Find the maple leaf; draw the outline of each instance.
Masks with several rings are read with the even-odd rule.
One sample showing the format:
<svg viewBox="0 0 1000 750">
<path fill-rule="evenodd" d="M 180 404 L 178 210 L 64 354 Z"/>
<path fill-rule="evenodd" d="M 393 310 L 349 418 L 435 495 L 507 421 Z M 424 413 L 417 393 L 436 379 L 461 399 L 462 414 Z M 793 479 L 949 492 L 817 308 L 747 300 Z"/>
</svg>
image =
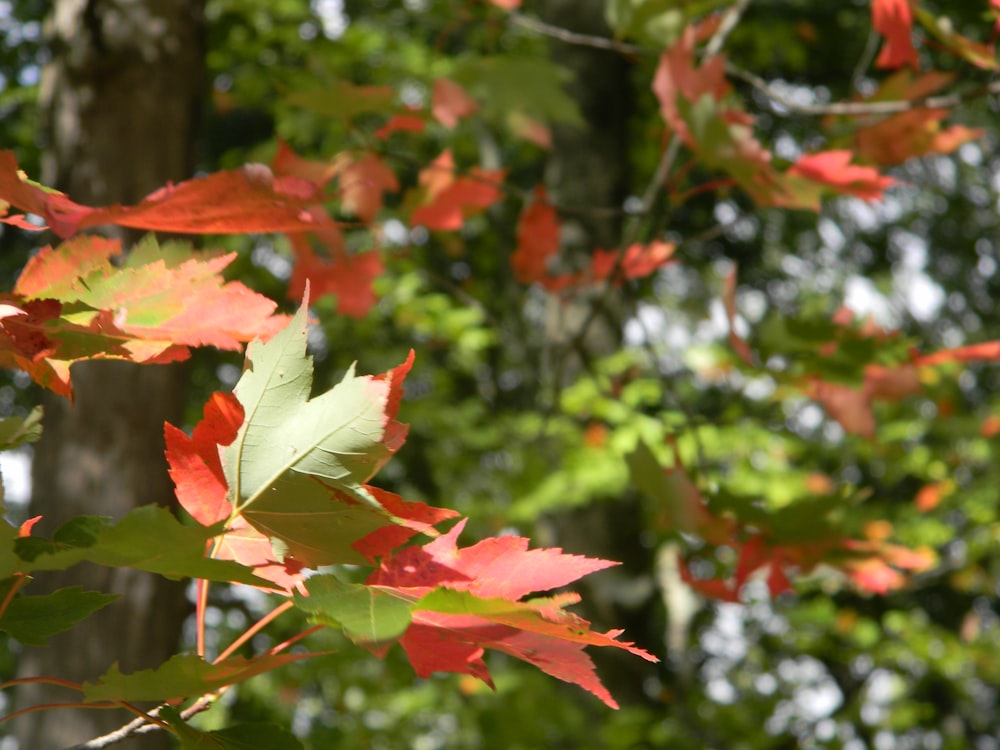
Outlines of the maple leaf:
<svg viewBox="0 0 1000 750">
<path fill-rule="evenodd" d="M 665 264 L 674 260 L 673 256 L 676 246 L 673 242 L 654 241 L 647 244 L 634 244 L 628 247 L 618 263 L 618 250 L 606 251 L 598 249 L 594 251 L 591 262 L 590 275 L 594 280 L 602 280 L 611 277 L 616 265 L 620 266 L 614 280 L 618 285 L 625 279 L 644 278 Z"/>
<path fill-rule="evenodd" d="M 432 96 L 432 113 L 435 119 L 448 129 L 454 128 L 460 120 L 476 112 L 479 108 L 479 104 L 458 84 L 448 78 L 439 78 L 434 81 Z"/>
<path fill-rule="evenodd" d="M 347 212 L 355 214 L 364 221 L 372 221 L 382 205 L 383 193 L 399 191 L 399 184 L 395 174 L 378 156 L 369 152 L 358 155 L 344 152 L 335 159 L 334 164 L 338 175 L 342 209 Z"/>
<path fill-rule="evenodd" d="M 204 408 L 203 418 L 189 437 L 174 426 L 165 425 L 166 455 L 180 504 L 202 525 L 226 522 L 226 531 L 213 548 L 213 556 L 253 567 L 255 574 L 291 592 L 302 582 L 301 568 L 343 562 L 361 562 L 385 555 L 417 533 L 435 534 L 432 526 L 456 513 L 409 501 L 364 483 L 404 443 L 407 427 L 397 421 L 403 380 L 413 358 L 383 375 L 356 377 L 351 371 L 333 390 L 310 400 L 312 361 L 305 354 L 306 310 L 303 306 L 290 325 L 266 344 L 254 341 L 248 352 L 248 367 L 232 395 L 214 394 Z"/>
<path fill-rule="evenodd" d="M 284 140 L 279 138 L 276 151 L 271 163 L 271 168 L 276 175 L 283 176 L 295 176 L 309 181 L 318 187 L 324 187 L 333 177 L 337 171 L 336 165 L 331 161 L 320 161 L 305 159 L 293 150 Z"/>
<path fill-rule="evenodd" d="M 993 45 L 980 43 L 971 40 L 957 32 L 952 22 L 945 18 L 941 18 L 916 5 L 913 13 L 923 27 L 946 51 L 975 66 L 985 70 L 995 71 L 1000 68 Z"/>
<path fill-rule="evenodd" d="M 552 148 L 553 143 L 551 130 L 547 125 L 540 121 L 530 117 L 519 111 L 512 111 L 507 118 L 507 124 L 514 136 L 530 142 L 543 149 L 548 150 Z"/>
<path fill-rule="evenodd" d="M 537 186 L 535 190 L 535 198 L 521 213 L 517 227 L 517 247 L 510 261 L 517 280 L 523 283 L 531 283 L 543 279 L 547 274 L 547 263 L 550 258 L 558 254 L 560 246 L 560 226 L 555 209 L 547 201 L 547 194 L 543 187 Z"/>
<path fill-rule="evenodd" d="M 419 182 L 424 189 L 424 202 L 415 209 L 411 217 L 411 223 L 422 225 L 431 230 L 456 230 L 461 228 L 466 218 L 481 212 L 501 199 L 502 195 L 499 187 L 504 175 L 504 170 L 487 170 L 476 167 L 469 171 L 468 176 L 456 178 L 454 160 L 450 150 L 445 151 L 420 173 Z"/>
<path fill-rule="evenodd" d="M 308 284 L 317 298 L 327 294 L 335 294 L 337 299 L 337 312 L 356 318 L 364 317 L 378 300 L 372 283 L 385 270 L 379 252 L 373 250 L 352 254 L 347 253 L 342 244 L 342 238 L 333 238 L 334 251 L 331 258 L 324 257 L 315 252 L 305 236 L 298 235 L 290 237 L 292 247 L 296 255 L 296 261 L 289 284 L 288 294 L 290 298 L 301 298 Z"/>
<path fill-rule="evenodd" d="M 140 242 L 121 267 L 111 261 L 122 252 L 120 241 L 81 235 L 54 248 L 46 247 L 28 261 L 13 289 L 21 314 L 0 318 L 0 364 L 23 368 L 39 383 L 63 395 L 71 395 L 69 369 L 73 362 L 100 357 L 143 362 L 162 362 L 187 358 L 189 347 L 210 345 L 225 349 L 238 349 L 254 336 L 269 334 L 282 319 L 271 316 L 276 304 L 237 282 L 225 282 L 220 273 L 234 259 L 235 254 L 194 253 L 186 244 L 173 242 L 160 245 L 150 236 Z"/>
<path fill-rule="evenodd" d="M 815 377 L 807 389 L 807 394 L 822 405 L 829 415 L 841 425 L 848 434 L 856 434 L 871 440 L 875 437 L 876 424 L 872 410 L 870 397 L 863 390 L 837 383 L 827 382 Z"/>
<path fill-rule="evenodd" d="M 375 137 L 384 140 L 394 133 L 399 132 L 408 132 L 421 133 L 426 129 L 427 121 L 424 116 L 416 114 L 400 114 L 396 113 L 386 123 L 374 132 Z"/>
<path fill-rule="evenodd" d="M 364 317 L 378 299 L 373 288 L 373 280 L 382 273 L 383 267 L 378 252 L 372 251 L 348 254 L 342 231 L 331 219 L 322 204 L 316 202 L 305 209 L 322 228 L 310 234 L 300 232 L 289 234 L 288 238 L 296 259 L 287 293 L 290 299 L 302 300 L 308 282 L 315 297 L 333 294 L 337 296 L 337 312 L 354 317 Z M 319 189 L 335 175 L 339 175 L 341 199 L 344 210 L 352 212 L 367 221 L 372 220 L 382 205 L 382 193 L 387 190 L 398 190 L 397 178 L 378 157 L 367 152 L 359 156 L 345 152 L 331 162 L 315 162 L 301 158 L 282 142 L 272 165 L 278 174 L 288 174 L 311 180 Z M 312 237 L 325 249 L 326 257 L 319 255 L 313 248 Z"/>
<path fill-rule="evenodd" d="M 703 61 L 700 66 L 696 66 L 694 53 L 695 35 L 694 28 L 688 27 L 677 42 L 662 55 L 652 83 L 652 90 L 658 99 L 662 116 L 671 129 L 691 148 L 698 149 L 698 143 L 678 105 L 681 99 L 694 103 L 704 99 L 720 103 L 731 89 L 725 77 L 725 58 L 717 54 Z"/>
<path fill-rule="evenodd" d="M 97 208 L 77 204 L 61 193 L 44 189 L 20 178 L 13 152 L 0 150 L 0 199 L 24 211 L 42 216 L 57 235 L 66 239 L 84 228 L 112 224 L 138 229 L 182 233 L 209 234 L 232 234 L 262 232 L 291 232 L 312 231 L 323 225 L 305 208 L 317 200 L 317 189 L 313 183 L 298 177 L 276 177 L 266 165 L 249 164 L 240 169 L 222 171 L 161 188 L 134 206 L 115 205 Z"/>
<path fill-rule="evenodd" d="M 596 676 L 593 664 L 582 650 L 586 645 L 613 646 L 656 662 L 655 657 L 629 643 L 618 641 L 619 630 L 603 634 L 590 631 L 588 622 L 562 609 L 565 605 L 577 601 L 576 595 L 518 601 L 527 594 L 564 586 L 589 573 L 615 565 L 607 561 L 565 554 L 558 548 L 528 550 L 528 539 L 510 536 L 487 539 L 467 548 L 459 548 L 456 543 L 465 525 L 463 520 L 446 534 L 421 547 L 408 547 L 382 563 L 367 581 L 368 585 L 414 599 L 411 624 L 399 640 L 418 675 L 425 677 L 438 670 L 470 674 L 493 686 L 482 656 L 486 648 L 502 651 L 535 665 L 552 676 L 581 686 L 612 707 L 618 707 Z"/>
<path fill-rule="evenodd" d="M 892 69 L 907 65 L 916 70 L 919 66 L 919 60 L 911 39 L 911 30 L 914 18 L 910 0 L 872 0 L 871 8 L 873 29 L 885 37 L 885 42 L 875 64 L 879 67 Z"/>
<path fill-rule="evenodd" d="M 283 563 L 290 557 L 308 567 L 365 559 L 350 545 L 379 528 L 397 521 L 364 483 L 401 447 L 408 428 L 396 421 L 403 380 L 413 357 L 381 377 L 355 376 L 353 366 L 336 386 L 311 400 L 312 360 L 306 354 L 307 315 L 304 304 L 289 326 L 268 342 L 254 341 L 247 350 L 248 366 L 233 391 L 247 416 L 235 439 L 222 449 L 222 466 L 234 511 L 256 529 L 281 545 Z"/>
<path fill-rule="evenodd" d="M 854 154 L 848 150 L 832 150 L 802 155 L 788 171 L 789 176 L 800 177 L 832 187 L 836 192 L 868 200 L 880 199 L 884 190 L 895 182 L 892 178 L 880 175 L 875 168 L 850 164 Z"/>
<path fill-rule="evenodd" d="M 961 125 L 954 125 L 942 131 L 940 122 L 947 116 L 947 111 L 920 108 L 904 112 L 870 126 L 858 130 L 854 136 L 857 154 L 870 161 L 885 166 L 900 164 L 908 159 L 933 153 L 949 154 L 964 143 L 980 138 L 985 131 L 981 129 L 971 129 Z"/>
</svg>

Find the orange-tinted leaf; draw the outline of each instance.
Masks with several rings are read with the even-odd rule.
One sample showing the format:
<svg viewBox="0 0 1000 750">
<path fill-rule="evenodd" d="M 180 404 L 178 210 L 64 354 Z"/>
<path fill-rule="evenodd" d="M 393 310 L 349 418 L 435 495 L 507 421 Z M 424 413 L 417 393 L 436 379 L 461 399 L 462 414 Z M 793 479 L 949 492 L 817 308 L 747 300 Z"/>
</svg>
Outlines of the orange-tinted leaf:
<svg viewBox="0 0 1000 750">
<path fill-rule="evenodd" d="M 988 439 L 1000 434 L 1000 415 L 994 414 L 989 414 L 984 420 L 980 428 L 980 432 L 981 436 Z"/>
<path fill-rule="evenodd" d="M 788 175 L 801 177 L 828 185 L 838 192 L 867 200 L 881 199 L 883 191 L 895 182 L 892 178 L 880 175 L 875 168 L 850 164 L 854 154 L 847 150 L 833 150 L 803 155 L 788 171 Z"/>
<path fill-rule="evenodd" d="M 383 557 L 402 545 L 418 533 L 437 535 L 433 527 L 440 522 L 459 516 L 458 512 L 450 509 L 433 507 L 419 502 L 407 501 L 395 494 L 379 488 L 368 486 L 369 490 L 389 513 L 399 519 L 400 525 L 386 526 L 355 542 L 352 546 L 370 561 Z"/>
<path fill-rule="evenodd" d="M 647 244 L 634 244 L 629 246 L 622 257 L 617 280 L 646 277 L 662 266 L 674 260 L 673 255 L 676 248 L 676 244 L 660 241 L 654 241 Z M 591 275 L 595 280 L 608 279 L 614 270 L 618 257 L 618 251 L 604 251 L 599 249 L 594 251 L 591 263 Z"/>
<path fill-rule="evenodd" d="M 550 128 L 544 123 L 529 117 L 518 111 L 510 113 L 507 118 L 507 123 L 514 135 L 547 150 L 552 148 L 552 134 Z"/>
<path fill-rule="evenodd" d="M 482 656 L 486 648 L 498 650 L 533 664 L 549 674 L 587 689 L 613 708 L 617 705 L 596 677 L 592 661 L 581 651 L 587 644 L 621 648 L 655 662 L 655 658 L 627 643 L 616 641 L 619 630 L 603 634 L 589 631 L 589 623 L 561 608 L 578 599 L 573 595 L 547 600 L 517 601 L 528 593 L 561 587 L 587 574 L 614 564 L 606 561 L 565 554 L 559 549 L 528 549 L 528 539 L 510 536 L 487 539 L 463 550 L 456 545 L 464 520 L 444 535 L 422 547 L 405 549 L 382 564 L 368 580 L 369 585 L 398 590 L 402 595 L 423 597 L 414 605 L 413 622 L 399 641 L 421 677 L 440 670 L 471 675 L 493 685 Z"/>
<path fill-rule="evenodd" d="M 919 68 L 918 57 L 911 40 L 911 30 L 914 18 L 910 0 L 872 0 L 871 8 L 873 28 L 886 38 L 875 64 L 879 67 L 893 69 L 906 65 L 915 69 Z"/>
<path fill-rule="evenodd" d="M 936 365 L 948 363 L 961 363 L 984 360 L 989 361 L 1000 360 L 1000 341 L 991 341 L 938 351 L 931 354 L 918 357 L 914 360 L 914 364 L 921 366 Z"/>
<path fill-rule="evenodd" d="M 428 167 L 421 172 L 419 180 L 425 191 L 425 201 L 412 214 L 411 221 L 432 230 L 459 230 L 468 216 L 479 213 L 495 203 L 502 197 L 499 186 L 504 176 L 503 170 L 485 170 L 477 167 L 470 170 L 468 176 L 456 178 L 453 159 L 450 150 L 446 150 Z"/>
<path fill-rule="evenodd" d="M 324 187 L 337 172 L 334 162 L 308 160 L 301 157 L 283 140 L 279 139 L 276 153 L 270 166 L 276 176 L 294 176 L 307 180 L 319 187 Z"/>
<path fill-rule="evenodd" d="M 395 114 L 381 127 L 375 131 L 374 136 L 380 139 L 385 139 L 394 133 L 399 132 L 408 132 L 421 133 L 426 129 L 427 121 L 423 116 L 412 114 Z"/>
<path fill-rule="evenodd" d="M 547 261 L 558 254 L 560 246 L 560 226 L 555 209 L 547 201 L 547 196 L 543 187 L 539 186 L 535 191 L 535 200 L 522 211 L 517 225 L 517 247 L 510 260 L 516 277 L 521 283 L 530 283 L 541 280 L 547 273 Z"/>
<path fill-rule="evenodd" d="M 454 128 L 460 120 L 472 114 L 479 109 L 479 104 L 458 84 L 448 78 L 439 78 L 434 81 L 432 97 L 432 112 L 435 119 L 447 128 Z"/>
<path fill-rule="evenodd" d="M 932 153 L 949 154 L 964 143 L 982 137 L 983 129 L 971 129 L 961 125 L 954 125 L 944 130 L 941 129 L 941 122 L 948 113 L 944 110 L 933 110 L 920 108 L 906 111 L 885 119 L 875 124 L 859 129 L 854 136 L 857 154 L 871 162 L 885 166 L 900 164 L 908 159 Z"/>
<path fill-rule="evenodd" d="M 235 350 L 254 337 L 268 335 L 283 319 L 273 316 L 274 303 L 237 282 L 226 283 L 220 274 L 235 255 L 198 254 L 177 242 L 161 248 L 151 237 L 140 242 L 123 268 L 111 262 L 121 251 L 120 242 L 93 236 L 80 236 L 55 247 L 45 247 L 27 263 L 13 291 L 24 314 L 0 318 L 0 364 L 24 368 L 38 383 L 66 396 L 70 395 L 69 366 L 83 359 L 109 358 L 156 363 L 186 358 L 190 346 L 210 345 Z M 63 319 L 63 306 L 72 305 L 72 316 Z"/>
<path fill-rule="evenodd" d="M 854 434 L 874 440 L 876 427 L 869 396 L 857 389 L 841 384 L 825 382 L 817 378 L 812 380 L 807 391 L 810 397 L 821 403 L 828 414 L 842 426 L 847 433 Z"/>
<path fill-rule="evenodd" d="M 872 364 L 865 367 L 865 374 L 864 387 L 867 394 L 874 399 L 894 401 L 920 394 L 923 389 L 918 369 L 915 365 L 907 363 L 890 368 Z"/>
<path fill-rule="evenodd" d="M 442 585 L 457 590 L 469 591 L 478 596 L 516 600 L 529 593 L 548 590 L 564 586 L 590 573 L 617 565 L 613 562 L 565 554 L 558 548 L 528 550 L 529 540 L 521 537 L 507 536 L 484 539 L 471 547 L 459 548 L 456 543 L 465 525 L 464 519 L 445 534 L 424 546 L 404 549 L 371 575 L 368 584 L 381 586 L 430 589 Z"/>
<path fill-rule="evenodd" d="M 980 43 L 967 38 L 956 31 L 953 23 L 947 19 L 930 12 L 916 5 L 915 10 L 915 17 L 928 33 L 948 52 L 975 66 L 985 70 L 995 71 L 1000 68 L 993 45 Z"/>
<path fill-rule="evenodd" d="M 138 229 L 179 233 L 218 234 L 313 231 L 322 226 L 305 208 L 317 201 L 318 191 L 314 184 L 302 178 L 290 176 L 276 178 L 267 165 L 249 164 L 240 169 L 218 172 L 159 189 L 134 206 L 113 206 L 94 208 L 75 203 L 62 194 L 49 192 L 23 181 L 18 177 L 16 161 L 10 151 L 2 151 L 0 155 L 0 198 L 25 211 L 42 216 L 53 231 L 61 237 L 69 237 L 84 228 L 112 224 Z"/>
<path fill-rule="evenodd" d="M 384 269 L 379 253 L 373 250 L 350 255 L 343 251 L 330 258 L 322 257 L 313 250 L 305 236 L 292 236 L 292 245 L 296 255 L 296 262 L 290 282 L 288 294 L 290 298 L 301 297 L 308 282 L 315 298 L 331 293 L 337 296 L 337 312 L 353 317 L 364 317 L 378 300 L 372 284 Z"/>
<path fill-rule="evenodd" d="M 953 483 L 949 481 L 944 481 L 940 482 L 935 482 L 925 485 L 919 490 L 914 499 L 914 504 L 917 509 L 922 512 L 927 512 L 934 509 L 940 503 L 944 496 L 950 493 L 953 488 Z"/>
<path fill-rule="evenodd" d="M 364 221 L 372 221 L 382 205 L 384 192 L 394 192 L 399 190 L 399 184 L 395 174 L 378 155 L 368 152 L 356 155 L 345 152 L 339 155 L 335 162 L 338 174 L 342 208 L 347 212 L 355 214 Z"/>
<path fill-rule="evenodd" d="M 677 106 L 678 97 L 690 102 L 696 102 L 705 95 L 719 102 L 729 93 L 730 87 L 725 77 L 725 58 L 717 55 L 704 60 L 700 66 L 696 66 L 694 53 L 695 37 L 693 28 L 688 27 L 677 43 L 663 53 L 652 84 L 652 89 L 659 101 L 662 116 L 671 129 L 691 148 L 697 148 L 697 143 Z"/>
</svg>

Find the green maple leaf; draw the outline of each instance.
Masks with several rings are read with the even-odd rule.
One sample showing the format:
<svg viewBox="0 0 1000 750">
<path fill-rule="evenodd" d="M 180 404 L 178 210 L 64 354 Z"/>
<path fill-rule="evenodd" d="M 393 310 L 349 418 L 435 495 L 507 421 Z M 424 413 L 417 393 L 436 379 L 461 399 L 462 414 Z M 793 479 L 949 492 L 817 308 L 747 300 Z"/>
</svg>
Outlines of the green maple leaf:
<svg viewBox="0 0 1000 750">
<path fill-rule="evenodd" d="M 221 531 L 221 527 L 184 526 L 164 507 L 149 505 L 132 510 L 114 526 L 104 518 L 89 516 L 75 518 L 56 531 L 51 541 L 37 537 L 9 538 L 19 562 L 10 561 L 9 554 L 0 553 L 0 570 L 10 573 L 9 566 L 25 572 L 35 570 L 63 570 L 84 560 L 109 567 L 127 567 L 159 574 L 172 579 L 191 578 L 238 582 L 259 586 L 269 584 L 253 575 L 250 569 L 235 562 L 211 559 L 203 557 L 207 542 Z M 17 530 L 3 528 L 3 536 L 12 537 Z"/>
<path fill-rule="evenodd" d="M 285 665 L 317 655 L 311 653 L 265 655 L 250 659 L 236 656 L 211 664 L 195 654 L 177 654 L 156 668 L 123 674 L 115 663 L 96 683 L 83 683 L 84 698 L 89 702 L 126 700 L 131 701 L 163 701 L 203 695 Z"/>
<path fill-rule="evenodd" d="M 76 623 L 119 598 L 119 595 L 88 591 L 78 586 L 60 589 L 50 594 L 38 596 L 27 596 L 21 595 L 14 597 L 0 618 L 0 629 L 25 645 L 44 646 L 48 637 L 73 628 Z M 9 579 L 0 586 L 0 592 L 6 593 L 14 579 Z"/>
<path fill-rule="evenodd" d="M 273 724 L 263 723 L 253 723 L 239 724 L 219 730 L 206 732 L 197 729 L 185 723 L 179 713 L 171 707 L 165 706 L 160 712 L 160 717 L 166 720 L 177 737 L 180 743 L 181 750 L 302 750 L 302 743 L 286 729 Z"/>
<path fill-rule="evenodd" d="M 312 358 L 306 355 L 307 311 L 305 303 L 289 325 L 266 343 L 255 341 L 248 348 L 246 368 L 234 391 L 246 416 L 235 440 L 222 451 L 222 462 L 234 511 L 303 564 L 312 567 L 343 562 L 360 562 L 364 560 L 350 545 L 394 520 L 364 484 L 400 445 L 406 430 L 394 420 L 398 383 L 408 363 L 383 378 L 356 375 L 353 366 L 334 388 L 310 400 L 313 373 Z"/>
</svg>

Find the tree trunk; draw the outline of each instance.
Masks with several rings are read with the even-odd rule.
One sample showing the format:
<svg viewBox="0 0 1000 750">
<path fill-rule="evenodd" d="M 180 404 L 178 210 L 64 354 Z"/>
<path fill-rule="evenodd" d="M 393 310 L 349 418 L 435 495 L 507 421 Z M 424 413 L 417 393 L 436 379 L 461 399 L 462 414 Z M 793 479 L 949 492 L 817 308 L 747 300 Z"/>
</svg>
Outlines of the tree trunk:
<svg viewBox="0 0 1000 750">
<path fill-rule="evenodd" d="M 585 208 L 622 209 L 630 187 L 628 128 L 633 106 L 629 62 L 617 53 L 552 40 L 550 46 L 552 59 L 574 75 L 569 90 L 582 112 L 584 127 L 556 127 L 547 176 L 548 187 L 560 204 L 571 208 L 563 213 L 563 252 L 584 267 L 594 248 L 618 248 L 622 238 L 622 214 L 605 210 L 587 212 Z M 559 544 L 570 551 L 621 561 L 623 566 L 591 576 L 581 583 L 587 590 L 585 615 L 601 628 L 626 627 L 625 637 L 655 652 L 662 652 L 662 631 L 653 612 L 657 604 L 650 581 L 654 553 L 641 545 L 641 507 L 634 497 L 595 503 L 554 519 Z M 560 345 L 573 341 L 594 304 L 601 305 L 577 351 L 562 351 L 570 364 L 559 367 L 564 386 L 590 360 L 616 352 L 621 345 L 623 300 L 616 290 L 606 295 L 601 291 L 594 297 L 569 304 L 553 299 L 549 313 L 549 337 Z M 643 684 L 658 673 L 650 664 L 611 649 L 598 649 L 593 655 L 603 681 L 622 704 L 647 702 Z M 541 17 L 550 24 L 579 33 L 611 37 L 604 18 L 605 0 L 544 0 Z"/>
<path fill-rule="evenodd" d="M 194 142 L 204 79 L 203 17 L 201 0 L 56 0 L 47 23 L 52 56 L 42 78 L 42 105 L 48 119 L 42 179 L 84 204 L 134 203 L 168 181 L 188 178 L 193 170 Z M 118 362 L 93 362 L 73 367 L 74 403 L 47 398 L 44 439 L 35 448 L 32 513 L 44 515 L 48 532 L 72 515 L 93 514 L 120 517 L 137 504 L 171 504 L 174 494 L 163 457 L 162 422 L 181 420 L 186 385 L 183 367 L 141 366 Z M 64 573 L 41 577 L 36 588 L 81 585 L 88 589 L 122 593 L 122 598 L 43 649 L 24 649 L 20 669 L 22 676 L 53 676 L 75 681 L 93 680 L 117 660 L 124 672 L 157 665 L 176 650 L 186 606 L 182 586 L 144 573 L 80 566 Z M 133 718 L 127 711 L 62 711 L 27 714 L 16 727 L 20 750 L 66 747 L 106 733 Z M 33 684 L 19 695 L 20 706 L 79 700 L 65 689 Z M 167 736 L 157 733 L 120 744 L 127 748 L 168 748 Z"/>
</svg>

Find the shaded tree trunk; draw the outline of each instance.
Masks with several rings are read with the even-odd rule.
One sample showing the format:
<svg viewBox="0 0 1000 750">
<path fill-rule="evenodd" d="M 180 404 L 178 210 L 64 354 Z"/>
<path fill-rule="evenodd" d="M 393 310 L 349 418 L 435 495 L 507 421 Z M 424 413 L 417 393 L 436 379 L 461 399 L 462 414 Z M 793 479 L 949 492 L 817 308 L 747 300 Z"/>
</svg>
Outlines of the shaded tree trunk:
<svg viewBox="0 0 1000 750">
<path fill-rule="evenodd" d="M 558 127 L 554 132 L 554 146 L 547 171 L 548 188 L 561 204 L 572 208 L 563 214 L 563 252 L 584 267 L 594 248 L 617 248 L 622 238 L 622 215 L 605 209 L 622 209 L 631 184 L 628 135 L 633 99 L 630 83 L 630 63 L 617 53 L 551 40 L 551 58 L 574 75 L 568 89 L 579 106 L 586 125 Z M 598 503 L 562 515 L 554 520 L 559 544 L 569 550 L 623 562 L 621 567 L 590 576 L 581 584 L 587 588 L 585 615 L 603 628 L 625 627 L 626 637 L 655 652 L 662 652 L 662 630 L 655 616 L 656 600 L 650 578 L 654 553 L 640 545 L 641 507 L 633 497 Z M 575 351 L 562 350 L 570 365 L 559 368 L 565 382 L 590 361 L 620 349 L 623 304 L 619 293 L 613 293 L 570 304 L 553 299 L 549 317 L 549 338 L 564 346 L 573 341 L 594 304 L 600 304 L 599 313 Z M 647 663 L 611 649 L 601 649 L 592 654 L 603 680 L 622 704 L 647 702 L 643 684 L 658 671 Z M 579 33 L 607 37 L 611 35 L 604 18 L 605 0 L 544 0 L 541 16 L 549 24 Z M 573 210 L 590 206 L 601 211 Z"/>
<path fill-rule="evenodd" d="M 202 0 L 56 0 L 47 23 L 52 56 L 42 78 L 42 100 L 47 126 L 42 179 L 84 204 L 134 203 L 168 181 L 188 178 L 193 170 L 194 142 L 204 79 L 203 8 Z M 46 402 L 45 431 L 34 458 L 32 513 L 45 515 L 46 532 L 73 515 L 92 514 L 120 517 L 137 504 L 171 504 L 173 493 L 163 456 L 162 422 L 180 422 L 186 387 L 184 368 L 96 362 L 73 367 L 75 404 L 49 397 Z M 182 585 L 134 571 L 79 567 L 40 580 L 38 587 L 78 586 L 123 594 L 121 599 L 43 649 L 24 649 L 20 669 L 23 676 L 54 676 L 75 681 L 93 680 L 117 660 L 124 672 L 157 665 L 175 651 L 186 607 Z M 105 733 L 134 717 L 125 711 L 61 711 L 28 714 L 16 728 L 21 750 L 65 747 Z M 78 699 L 64 689 L 34 684 L 17 697 L 21 706 Z M 167 736 L 156 733 L 118 745 L 129 748 L 168 748 Z"/>
</svg>

